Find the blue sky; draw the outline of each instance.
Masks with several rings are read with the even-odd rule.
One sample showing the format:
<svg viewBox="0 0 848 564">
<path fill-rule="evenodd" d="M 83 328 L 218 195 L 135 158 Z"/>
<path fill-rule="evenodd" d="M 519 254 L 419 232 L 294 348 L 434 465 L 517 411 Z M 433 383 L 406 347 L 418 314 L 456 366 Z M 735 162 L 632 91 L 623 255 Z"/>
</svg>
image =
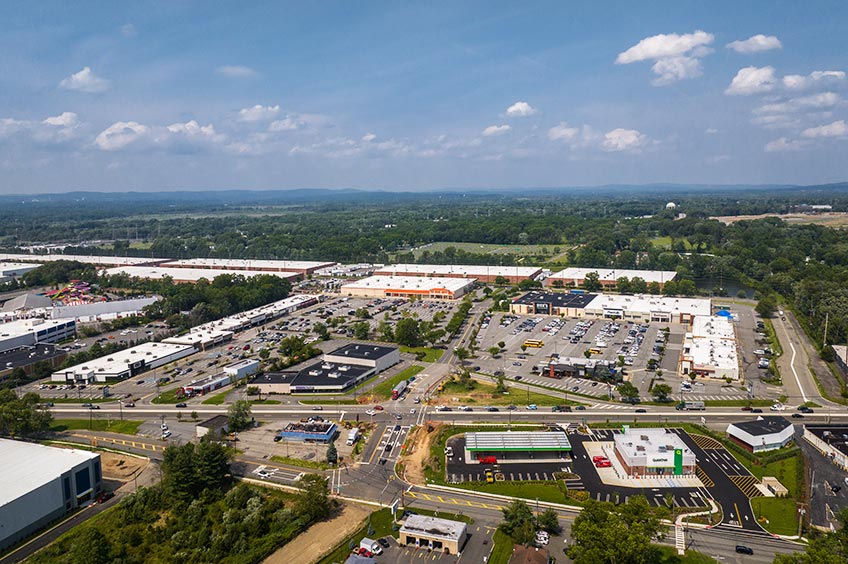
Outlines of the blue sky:
<svg viewBox="0 0 848 564">
<path fill-rule="evenodd" d="M 844 2 L 429 2 L 183 2 L 36 2 L 2 5 L 0 16 L 0 193 L 62 192 L 76 190 L 274 189 L 355 187 L 391 190 L 597 185 L 612 183 L 822 183 L 848 180 L 844 155 L 848 153 L 848 5 Z"/>
</svg>

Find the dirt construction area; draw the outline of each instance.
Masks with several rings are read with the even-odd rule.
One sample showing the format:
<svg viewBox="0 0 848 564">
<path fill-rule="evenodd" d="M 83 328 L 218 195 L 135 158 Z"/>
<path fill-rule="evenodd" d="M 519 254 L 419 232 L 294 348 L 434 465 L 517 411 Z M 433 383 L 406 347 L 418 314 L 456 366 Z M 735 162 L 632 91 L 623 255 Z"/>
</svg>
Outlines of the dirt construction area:
<svg viewBox="0 0 848 564">
<path fill-rule="evenodd" d="M 100 452 L 103 477 L 107 479 L 125 482 L 130 480 L 142 471 L 149 464 L 147 459 L 133 457 L 110 452 Z"/>
<path fill-rule="evenodd" d="M 318 561 L 361 526 L 372 510 L 366 506 L 352 503 L 344 503 L 338 513 L 330 519 L 313 525 L 284 546 L 265 559 L 263 564 L 289 564 L 295 562 L 310 563 Z"/>
<path fill-rule="evenodd" d="M 434 437 L 438 435 L 440 430 L 443 425 L 439 423 L 428 423 L 419 427 L 407 438 L 407 445 L 401 460 L 403 467 L 403 479 L 410 483 L 422 485 L 425 484 L 424 465 L 428 462 L 431 443 Z"/>
</svg>

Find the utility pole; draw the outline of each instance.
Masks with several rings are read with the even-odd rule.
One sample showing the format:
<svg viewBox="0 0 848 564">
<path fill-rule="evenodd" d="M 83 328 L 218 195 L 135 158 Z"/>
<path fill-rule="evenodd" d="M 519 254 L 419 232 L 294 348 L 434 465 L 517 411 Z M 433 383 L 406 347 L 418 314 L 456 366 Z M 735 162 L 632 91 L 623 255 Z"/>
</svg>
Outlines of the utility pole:
<svg viewBox="0 0 848 564">
<path fill-rule="evenodd" d="M 823 346 L 827 346 L 827 334 L 828 330 L 829 312 L 825 314 L 827 315 L 826 316 L 824 329 Z"/>
</svg>

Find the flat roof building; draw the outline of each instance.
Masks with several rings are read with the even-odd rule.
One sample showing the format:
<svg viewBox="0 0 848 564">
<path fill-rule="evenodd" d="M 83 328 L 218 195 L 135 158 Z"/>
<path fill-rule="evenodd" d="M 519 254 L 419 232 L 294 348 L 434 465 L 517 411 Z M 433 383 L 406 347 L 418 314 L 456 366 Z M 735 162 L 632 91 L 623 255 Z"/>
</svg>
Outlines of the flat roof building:
<svg viewBox="0 0 848 564">
<path fill-rule="evenodd" d="M 55 382 L 91 383 L 101 383 L 124 380 L 148 370 L 162 366 L 195 353 L 196 349 L 190 345 L 183 345 L 160 342 L 148 342 L 89 361 L 75 366 L 54 372 L 51 379 Z"/>
<path fill-rule="evenodd" d="M 615 289 L 618 278 L 627 278 L 631 280 L 635 278 L 640 278 L 649 284 L 656 281 L 662 287 L 668 282 L 674 279 L 678 273 L 674 271 L 662 271 L 596 268 L 586 268 L 570 267 L 549 276 L 544 284 L 551 286 L 574 287 L 584 286 L 587 273 L 596 273 L 601 286 L 606 289 Z"/>
<path fill-rule="evenodd" d="M 198 258 L 197 258 L 169 261 L 161 265 L 165 267 L 197 269 L 208 269 L 226 271 L 281 272 L 297 273 L 302 277 L 312 274 L 317 270 L 330 267 L 337 264 L 333 262 L 311 261 L 296 261 L 249 259 Z"/>
<path fill-rule="evenodd" d="M 74 337 L 76 333 L 76 322 L 72 320 L 47 320 L 34 318 L 13 321 L 5 323 L 0 322 L 0 352 L 27 347 L 31 347 L 44 343 L 56 343 Z"/>
<path fill-rule="evenodd" d="M 345 295 L 360 297 L 377 298 L 409 298 L 414 297 L 426 299 L 445 300 L 454 300 L 466 294 L 473 288 L 476 281 L 474 278 L 442 278 L 422 276 L 390 276 L 376 275 L 347 283 L 340 288 L 340 292 Z"/>
<path fill-rule="evenodd" d="M 30 535 L 92 499 L 102 490 L 102 481 L 100 455 L 86 450 L 66 449 L 14 440 L 0 439 L 0 499 L 0 550 L 5 548 Z"/>
<path fill-rule="evenodd" d="M 226 365 L 223 369 L 224 373 L 230 375 L 234 381 L 254 374 L 259 370 L 260 362 L 254 359 L 245 359 L 240 361 Z"/>
<path fill-rule="evenodd" d="M 381 372 L 400 362 L 400 350 L 396 347 L 375 345 L 368 343 L 351 343 L 325 354 L 323 358 L 327 362 L 339 364 L 346 364 L 367 367 Z"/>
<path fill-rule="evenodd" d="M 781 449 L 793 440 L 794 428 L 790 421 L 783 417 L 777 416 L 759 416 L 756 420 L 733 423 L 727 426 L 727 432 L 730 439 L 747 450 L 755 453 Z"/>
<path fill-rule="evenodd" d="M 60 261 L 72 261 L 106 267 L 154 264 L 168 260 L 163 258 L 125 257 L 81 255 L 49 254 L 16 254 L 0 253 L 0 261 L 12 261 L 28 263 L 33 262 L 42 263 Z"/>
<path fill-rule="evenodd" d="M 52 319 L 75 319 L 81 322 L 111 319 L 140 314 L 143 308 L 156 302 L 162 298 L 157 296 L 149 297 L 97 302 L 77 305 L 61 305 L 53 307 L 51 314 Z"/>
<path fill-rule="evenodd" d="M 692 322 L 692 318 L 698 315 L 711 315 L 711 300 L 703 298 L 665 297 L 649 295 L 633 295 L 599 294 L 583 309 L 587 317 L 610 318 L 616 318 L 631 322 L 651 322 L 687 324 Z"/>
<path fill-rule="evenodd" d="M 696 462 L 695 455 L 686 445 L 678 435 L 665 429 L 649 428 L 632 429 L 625 425 L 622 433 L 615 433 L 614 438 L 615 455 L 629 476 L 636 477 L 671 475 L 675 476 L 695 474 Z"/>
<path fill-rule="evenodd" d="M 204 377 L 200 379 L 192 380 L 187 384 L 179 388 L 178 395 L 192 397 L 200 395 L 204 395 L 224 387 L 233 381 L 232 375 L 219 373 Z"/>
<path fill-rule="evenodd" d="M 514 314 L 531 315 L 545 315 L 575 317 L 585 317 L 584 308 L 598 295 L 590 293 L 572 293 L 533 291 L 511 300 L 510 312 Z"/>
<path fill-rule="evenodd" d="M 218 330 L 234 332 L 268 322 L 309 306 L 319 303 L 318 296 L 304 294 L 295 294 L 281 300 L 250 310 L 236 314 L 195 327 L 192 331 Z"/>
<path fill-rule="evenodd" d="M 192 346 L 197 350 L 203 350 L 215 346 L 233 339 L 234 334 L 232 331 L 210 328 L 206 326 L 200 326 L 192 329 L 186 334 L 166 338 L 161 342 L 172 344 Z"/>
<path fill-rule="evenodd" d="M 705 316 L 699 315 L 692 317 L 692 329 L 685 334 L 679 365 L 679 372 L 681 376 L 687 376 L 691 374 L 711 378 L 730 378 L 737 381 L 740 376 L 739 362 L 737 352 L 734 323 L 730 318 L 721 316 Z"/>
<path fill-rule="evenodd" d="M 201 279 L 205 279 L 210 282 L 219 275 L 239 275 L 249 278 L 261 275 L 268 275 L 291 281 L 299 280 L 301 275 L 294 272 L 283 272 L 244 270 L 236 271 L 216 269 L 188 268 L 175 268 L 153 265 L 155 266 L 124 266 L 106 269 L 106 275 L 125 274 L 134 278 L 154 280 L 161 280 L 168 277 L 175 283 L 196 283 Z"/>
<path fill-rule="evenodd" d="M 398 542 L 402 545 L 418 547 L 449 554 L 458 554 L 465 544 L 467 536 L 467 524 L 460 522 L 423 515 L 409 515 L 400 529 Z"/>
<path fill-rule="evenodd" d="M 0 262 L 0 278 L 8 277 L 17 278 L 43 265 L 36 263 L 5 262 Z"/>
<path fill-rule="evenodd" d="M 374 270 L 374 275 L 416 277 L 428 277 L 473 278 L 484 283 L 492 283 L 499 277 L 505 279 L 512 284 L 516 284 L 524 280 L 536 278 L 543 270 L 539 267 L 468 265 L 442 265 L 420 264 L 390 264 Z"/>
<path fill-rule="evenodd" d="M 810 425 L 808 424 L 804 426 L 803 437 L 834 464 L 848 473 L 848 426 L 842 425 Z"/>
<path fill-rule="evenodd" d="M 278 435 L 282 440 L 316 443 L 329 443 L 335 438 L 338 432 L 337 424 L 330 422 L 315 422 L 311 423 L 293 422 L 288 424 Z"/>
<path fill-rule="evenodd" d="M 196 424 L 196 436 L 199 439 L 211 433 L 212 437 L 219 437 L 223 434 L 227 433 L 229 429 L 229 417 L 226 415 L 216 415 L 212 417 Z"/>
<path fill-rule="evenodd" d="M 492 463 L 492 459 L 502 462 L 550 462 L 569 458 L 571 447 L 569 440 L 564 432 L 556 431 L 510 431 L 506 432 L 485 432 L 465 433 L 465 459 L 467 463 Z"/>
</svg>

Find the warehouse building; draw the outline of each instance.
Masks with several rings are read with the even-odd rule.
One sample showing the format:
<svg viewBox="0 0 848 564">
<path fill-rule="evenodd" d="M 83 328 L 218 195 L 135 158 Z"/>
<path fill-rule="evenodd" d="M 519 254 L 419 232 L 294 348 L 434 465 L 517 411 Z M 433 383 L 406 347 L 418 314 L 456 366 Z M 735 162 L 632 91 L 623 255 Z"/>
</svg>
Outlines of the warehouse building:
<svg viewBox="0 0 848 564">
<path fill-rule="evenodd" d="M 156 302 L 162 298 L 156 297 L 147 297 L 143 298 L 134 298 L 122 300 L 107 301 L 76 305 L 60 306 L 54 307 L 51 312 L 51 318 L 56 319 L 75 319 L 82 322 L 108 320 L 140 314 L 143 308 Z"/>
<path fill-rule="evenodd" d="M 102 481 L 100 455 L 89 451 L 51 447 L 38 444 L 6 439 L 0 439 L 0 497 L 0 551 L 30 535 L 92 499 L 102 490 Z"/>
<path fill-rule="evenodd" d="M 421 276 L 391 276 L 375 275 L 343 285 L 340 289 L 341 294 L 356 297 L 379 298 L 416 298 L 440 300 L 454 300 L 460 298 L 474 288 L 476 280 L 472 278 L 441 278 Z"/>
<path fill-rule="evenodd" d="M 213 330 L 236 332 L 255 326 L 269 322 L 294 312 L 319 303 L 318 296 L 303 294 L 296 294 L 280 300 L 251 310 L 243 312 L 195 327 L 192 331 Z"/>
<path fill-rule="evenodd" d="M 230 375 L 233 381 L 234 381 L 253 375 L 259 370 L 260 364 L 259 360 L 245 359 L 240 361 L 224 366 L 223 370 L 225 374 Z"/>
<path fill-rule="evenodd" d="M 467 463 L 479 462 L 489 464 L 497 462 L 550 462 L 562 460 L 570 460 L 571 445 L 565 433 L 558 431 L 510 431 L 506 432 L 478 432 L 465 434 L 465 459 Z"/>
<path fill-rule="evenodd" d="M 484 283 L 494 283 L 496 279 L 501 278 L 512 284 L 517 284 L 524 280 L 533 280 L 541 274 L 542 269 L 535 267 L 471 265 L 441 265 L 419 264 L 392 264 L 374 270 L 374 275 L 411 277 L 458 278 L 472 278 Z"/>
<path fill-rule="evenodd" d="M 96 383 L 103 383 L 123 380 L 188 356 L 194 354 L 196 350 L 193 346 L 172 344 L 161 342 L 149 342 L 65 369 L 53 373 L 52 380 L 56 382 L 81 384 Z"/>
<path fill-rule="evenodd" d="M 217 438 L 228 433 L 229 429 L 229 417 L 226 415 L 216 415 L 201 422 L 196 425 L 196 437 L 200 439 L 207 435 Z"/>
<path fill-rule="evenodd" d="M 6 318 L 47 317 L 53 307 L 53 303 L 51 299 L 43 295 L 32 293 L 28 293 L 13 298 L 5 302 L 0 310 L 0 317 Z"/>
<path fill-rule="evenodd" d="M 249 278 L 261 275 L 269 275 L 294 282 L 301 278 L 300 274 L 293 272 L 281 272 L 246 270 L 234 271 L 217 269 L 189 268 L 177 268 L 154 265 L 152 266 L 126 266 L 110 268 L 105 271 L 107 275 L 125 274 L 129 277 L 152 280 L 161 280 L 169 277 L 173 283 L 197 283 L 201 278 L 210 282 L 220 275 L 238 275 Z"/>
<path fill-rule="evenodd" d="M 300 369 L 266 373 L 254 379 L 252 385 L 259 387 L 261 393 L 270 394 L 315 393 L 337 393 L 354 386 L 378 374 L 400 362 L 399 348 L 367 344 L 351 343 L 324 355 L 320 361 L 312 363 Z"/>
<path fill-rule="evenodd" d="M 402 545 L 422 548 L 447 554 L 458 554 L 465 544 L 467 537 L 467 527 L 465 523 L 423 515 L 409 515 L 400 529 L 398 542 Z"/>
<path fill-rule="evenodd" d="M 533 291 L 512 300 L 509 311 L 514 314 L 529 315 L 541 315 L 575 317 L 585 317 L 585 308 L 598 294 L 578 292 L 570 293 L 561 293 L 537 291 Z"/>
<path fill-rule="evenodd" d="M 28 272 L 29 272 L 43 265 L 36 263 L 3 262 L 0 262 L 0 279 L 5 278 L 17 278 L 22 276 Z"/>
<path fill-rule="evenodd" d="M 634 429 L 624 426 L 623 432 L 614 434 L 614 448 L 616 457 L 630 477 L 675 476 L 695 474 L 696 461 L 695 454 L 690 450 L 679 436 L 664 429 L 652 428 Z"/>
<path fill-rule="evenodd" d="M 711 315 L 711 303 L 709 299 L 699 298 L 665 297 L 649 295 L 627 295 L 599 294 L 584 309 L 586 317 L 622 319 L 627 322 L 652 322 L 689 324 L 696 315 Z"/>
<path fill-rule="evenodd" d="M 110 267 L 140 265 L 155 264 L 166 261 L 168 259 L 160 258 L 128 257 L 102 256 L 82 255 L 48 254 L 8 254 L 0 253 L 0 261 L 11 261 L 27 263 L 42 263 L 60 261 L 72 261 L 104 267 Z"/>
<path fill-rule="evenodd" d="M 693 374 L 703 377 L 712 378 L 729 378 L 733 380 L 738 380 L 740 376 L 740 370 L 736 344 L 735 329 L 732 319 L 722 316 L 700 316 L 693 316 L 691 330 L 685 334 L 679 365 L 679 375 L 686 376 Z"/>
<path fill-rule="evenodd" d="M 243 259 L 199 258 L 163 262 L 162 267 L 197 269 L 205 269 L 227 271 L 240 271 L 290 273 L 296 273 L 302 278 L 312 274 L 319 269 L 331 267 L 337 263 L 331 262 L 304 261 L 266 260 Z"/>
<path fill-rule="evenodd" d="M 35 318 L 0 323 L 0 352 L 29 347 L 33 347 L 39 344 L 50 344 L 74 338 L 76 334 L 76 322 L 72 320 L 47 320 Z"/>
<path fill-rule="evenodd" d="M 313 443 L 318 443 L 327 444 L 336 438 L 338 431 L 337 425 L 331 422 L 318 421 L 310 423 L 304 422 L 294 422 L 287 424 L 285 428 L 278 434 L 280 440 Z"/>
<path fill-rule="evenodd" d="M 781 449 L 793 440 L 794 428 L 790 421 L 783 417 L 775 416 L 759 417 L 755 420 L 729 424 L 727 430 L 728 436 L 734 442 L 751 452 L 757 453 Z"/>
<path fill-rule="evenodd" d="M 803 438 L 811 444 L 834 464 L 848 473 L 848 426 L 842 425 L 804 425 Z"/>
<path fill-rule="evenodd" d="M 208 328 L 207 326 L 200 326 L 192 329 L 186 334 L 166 338 L 161 342 L 172 344 L 191 346 L 198 350 L 204 350 L 232 340 L 234 335 L 232 331 Z"/>
<path fill-rule="evenodd" d="M 598 281 L 605 290 L 614 290 L 618 279 L 623 278 L 630 280 L 634 278 L 640 278 L 648 284 L 655 282 L 659 284 L 660 290 L 668 282 L 676 278 L 677 273 L 673 271 L 661 271 L 639 270 L 596 268 L 584 268 L 570 267 L 549 276 L 544 284 L 554 287 L 580 287 L 584 285 L 587 274 L 594 273 L 598 275 Z"/>
</svg>

